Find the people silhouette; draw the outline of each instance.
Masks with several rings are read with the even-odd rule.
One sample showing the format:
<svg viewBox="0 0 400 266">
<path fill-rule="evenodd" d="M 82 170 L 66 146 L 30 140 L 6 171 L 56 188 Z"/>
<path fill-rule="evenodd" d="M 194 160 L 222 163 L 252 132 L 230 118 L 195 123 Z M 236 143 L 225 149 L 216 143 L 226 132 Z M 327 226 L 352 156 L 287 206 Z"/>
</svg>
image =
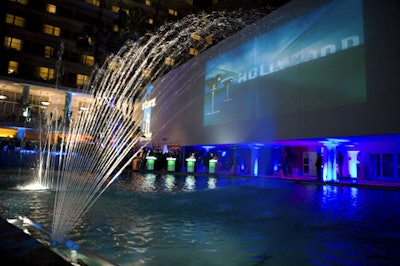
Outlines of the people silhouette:
<svg viewBox="0 0 400 266">
<path fill-rule="evenodd" d="M 323 161 L 322 157 L 320 153 L 318 153 L 317 158 L 315 165 L 317 174 L 317 180 L 319 181 L 323 181 L 322 173 L 322 169 Z"/>
</svg>

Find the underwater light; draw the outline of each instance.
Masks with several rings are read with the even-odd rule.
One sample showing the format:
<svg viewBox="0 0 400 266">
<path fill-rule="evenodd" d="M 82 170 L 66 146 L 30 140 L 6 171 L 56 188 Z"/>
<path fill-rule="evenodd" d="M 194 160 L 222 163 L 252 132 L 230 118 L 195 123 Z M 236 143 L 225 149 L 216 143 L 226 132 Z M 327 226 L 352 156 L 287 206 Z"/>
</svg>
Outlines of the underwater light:
<svg viewBox="0 0 400 266">
<path fill-rule="evenodd" d="M 16 188 L 20 190 L 35 191 L 40 190 L 44 190 L 48 189 L 48 188 L 44 186 L 39 183 L 33 183 L 23 186 L 19 186 Z"/>
</svg>

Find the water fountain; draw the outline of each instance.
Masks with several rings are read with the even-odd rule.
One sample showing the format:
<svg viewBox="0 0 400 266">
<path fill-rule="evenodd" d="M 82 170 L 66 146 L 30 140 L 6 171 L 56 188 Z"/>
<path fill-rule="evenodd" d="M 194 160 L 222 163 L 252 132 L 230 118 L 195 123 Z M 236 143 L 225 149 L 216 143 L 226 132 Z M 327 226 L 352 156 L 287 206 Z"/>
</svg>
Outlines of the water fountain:
<svg viewBox="0 0 400 266">
<path fill-rule="evenodd" d="M 136 148 L 142 137 L 140 113 L 136 111 L 135 102 L 150 84 L 173 68 L 182 64 L 193 56 L 188 51 L 194 48 L 197 54 L 261 17 L 266 11 L 236 11 L 234 12 L 215 12 L 207 14 L 190 15 L 182 20 L 162 26 L 156 34 L 148 34 L 136 42 L 128 41 L 117 54 L 109 56 L 102 67 L 94 70 L 86 90 L 88 94 L 92 96 L 88 109 L 81 112 L 77 121 L 63 121 L 63 136 L 57 161 L 51 161 L 49 155 L 41 157 L 41 168 L 39 174 L 46 180 L 51 179 L 51 188 L 55 190 L 55 197 L 52 227 L 50 233 L 53 245 L 65 243 L 72 249 L 77 247 L 68 240 L 68 235 L 101 195 L 113 182 L 120 175 L 123 170 L 149 141 L 140 142 L 140 149 Z M 43 150 L 50 154 L 51 141 L 47 139 Z M 49 137 L 52 129 L 48 121 L 47 126 L 43 128 Z M 80 136 L 88 136 L 90 141 L 84 144 L 80 141 Z M 136 153 L 126 161 L 125 157 L 134 149 Z"/>
</svg>

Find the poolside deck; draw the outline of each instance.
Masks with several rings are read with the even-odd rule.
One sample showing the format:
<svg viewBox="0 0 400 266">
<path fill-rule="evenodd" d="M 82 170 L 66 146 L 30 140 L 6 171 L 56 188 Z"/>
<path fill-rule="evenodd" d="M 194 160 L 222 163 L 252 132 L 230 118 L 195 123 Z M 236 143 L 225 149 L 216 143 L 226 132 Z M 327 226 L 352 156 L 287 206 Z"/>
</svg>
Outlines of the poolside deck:
<svg viewBox="0 0 400 266">
<path fill-rule="evenodd" d="M 288 176 L 284 177 L 273 177 L 276 178 L 303 183 L 308 183 L 323 184 L 335 186 L 340 186 L 361 187 L 368 188 L 387 189 L 391 189 L 400 190 L 400 182 L 392 181 L 388 181 L 368 180 L 364 179 L 358 180 L 353 180 L 349 178 L 341 179 L 337 181 L 331 182 L 326 182 L 316 181 L 316 177 L 308 176 Z"/>
<path fill-rule="evenodd" d="M 11 224 L 4 219 L 0 217 L 0 260 L 2 265 L 35 265 L 48 266 L 52 265 L 67 266 L 71 266 L 71 263 L 68 262 L 44 245 L 15 226 Z"/>
</svg>

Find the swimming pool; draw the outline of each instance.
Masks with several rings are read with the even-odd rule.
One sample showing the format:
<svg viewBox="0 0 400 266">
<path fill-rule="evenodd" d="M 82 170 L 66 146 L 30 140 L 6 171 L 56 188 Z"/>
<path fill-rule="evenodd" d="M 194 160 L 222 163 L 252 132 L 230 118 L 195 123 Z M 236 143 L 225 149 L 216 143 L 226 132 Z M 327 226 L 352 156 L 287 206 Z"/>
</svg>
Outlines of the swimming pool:
<svg viewBox="0 0 400 266">
<path fill-rule="evenodd" d="M 133 173 L 132 175 L 124 175 L 103 194 L 82 220 L 70 238 L 80 245 L 101 255 L 120 265 L 394 265 L 400 261 L 400 191 L 326 185 L 304 184 L 274 179 L 253 177 L 223 177 L 158 175 Z M 48 191 L 22 191 L 2 185 L 0 196 L 0 206 L 1 216 L 7 218 L 18 215 L 26 216 L 49 227 L 55 193 Z"/>
</svg>

